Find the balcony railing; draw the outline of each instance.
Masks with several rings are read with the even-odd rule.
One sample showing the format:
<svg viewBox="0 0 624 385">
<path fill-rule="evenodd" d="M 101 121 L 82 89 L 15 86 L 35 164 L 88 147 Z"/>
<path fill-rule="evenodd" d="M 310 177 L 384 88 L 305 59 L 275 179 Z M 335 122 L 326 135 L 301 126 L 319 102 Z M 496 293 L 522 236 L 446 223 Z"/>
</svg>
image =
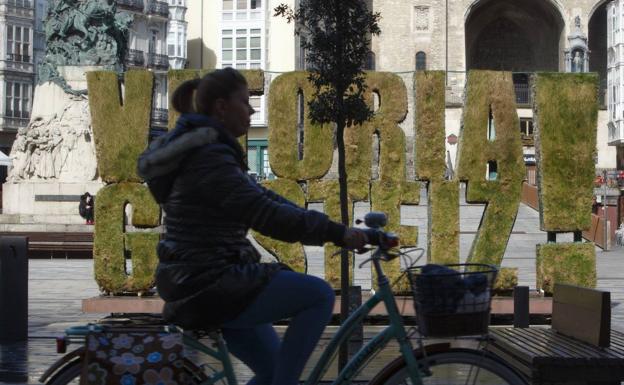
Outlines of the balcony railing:
<svg viewBox="0 0 624 385">
<path fill-rule="evenodd" d="M 168 111 L 167 109 L 159 108 L 154 108 L 152 111 L 152 116 L 151 114 L 152 121 L 152 125 L 156 127 L 167 127 L 168 123 Z"/>
<path fill-rule="evenodd" d="M 148 13 L 158 15 L 168 19 L 169 16 L 169 4 L 166 2 L 160 1 L 156 1 L 152 0 L 149 4 L 148 9 Z"/>
<path fill-rule="evenodd" d="M 31 63 L 31 58 L 29 55 L 13 54 L 9 53 L 8 55 L 7 53 L 7 60 L 16 62 L 20 62 Z"/>
<path fill-rule="evenodd" d="M 33 8 L 33 4 L 31 0 L 6 0 L 6 4 L 10 5 L 11 6 L 22 8 L 27 8 L 31 9 Z"/>
<path fill-rule="evenodd" d="M 148 67 L 158 69 L 167 70 L 169 67 L 168 56 L 166 55 L 159 54 L 148 52 Z"/>
<path fill-rule="evenodd" d="M 116 0 L 116 5 L 117 3 L 118 8 L 123 9 L 136 11 L 141 12 L 144 10 L 144 4 L 143 0 Z"/>
<path fill-rule="evenodd" d="M 139 67 L 143 67 L 145 64 L 145 59 L 144 52 L 140 50 L 133 49 L 129 49 L 127 52 L 125 62 L 127 66 Z"/>
<path fill-rule="evenodd" d="M 530 106 L 532 103 L 532 97 L 529 83 L 514 83 L 514 88 L 516 100 L 516 104 L 522 106 Z"/>
<path fill-rule="evenodd" d="M 30 120 L 30 118 L 13 117 L 7 116 L 3 116 L 4 122 L 4 127 L 13 128 L 17 129 L 22 127 L 26 127 L 28 124 Z"/>
</svg>

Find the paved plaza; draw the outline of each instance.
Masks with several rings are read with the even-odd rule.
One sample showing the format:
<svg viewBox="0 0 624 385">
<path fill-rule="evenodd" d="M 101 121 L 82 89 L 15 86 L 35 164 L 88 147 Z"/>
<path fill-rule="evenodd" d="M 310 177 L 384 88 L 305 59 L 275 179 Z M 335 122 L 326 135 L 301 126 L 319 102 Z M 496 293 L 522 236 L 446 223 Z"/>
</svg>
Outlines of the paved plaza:
<svg viewBox="0 0 624 385">
<path fill-rule="evenodd" d="M 46 368 L 59 358 L 55 351 L 54 336 L 61 334 L 66 327 L 96 320 L 106 314 L 86 314 L 81 312 L 81 300 L 98 295 L 98 290 L 93 277 L 93 260 L 51 259 L 30 259 L 29 264 L 29 338 L 27 343 L 0 345 L 0 384 L 34 384 Z M 505 257 L 504 266 L 520 268 L 520 284 L 535 288 L 535 244 L 545 242 L 546 234 L 538 230 L 538 213 L 522 204 L 518 216 Z M 615 329 L 624 330 L 624 299 L 624 251 L 620 249 L 604 252 L 597 248 L 598 288 L 612 291 L 613 311 L 612 324 Z M 483 206 L 461 204 L 461 254 L 464 259 L 477 229 Z M 403 223 L 420 226 L 419 245 L 426 245 L 426 200 L 420 206 L 406 207 L 403 211 Z M 322 248 L 305 248 L 309 258 L 309 273 L 322 276 L 323 271 Z M 397 355 L 391 345 L 368 370 L 368 375 Z M 356 270 L 355 281 L 365 289 L 370 288 L 370 269 Z M 316 358 L 330 338 L 335 326 L 328 330 L 315 354 Z M 249 377 L 250 373 L 242 364 L 236 363 L 241 381 Z M 379 326 L 366 326 L 365 337 L 370 336 L 378 330 Z M 364 213 L 368 207 L 361 206 L 356 209 L 358 214 Z M 558 240 L 565 241 L 566 237 L 562 236 Z M 281 333 L 285 327 L 279 327 Z"/>
</svg>

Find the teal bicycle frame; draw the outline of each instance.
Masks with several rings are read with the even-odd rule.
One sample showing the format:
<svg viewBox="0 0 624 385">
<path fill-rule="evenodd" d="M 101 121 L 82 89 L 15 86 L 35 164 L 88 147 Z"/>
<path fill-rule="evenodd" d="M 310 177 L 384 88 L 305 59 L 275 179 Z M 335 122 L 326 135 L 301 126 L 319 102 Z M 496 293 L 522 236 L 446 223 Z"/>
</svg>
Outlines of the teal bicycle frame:
<svg viewBox="0 0 624 385">
<path fill-rule="evenodd" d="M 389 325 L 366 344 L 352 357 L 336 378 L 332 385 L 345 385 L 350 384 L 366 363 L 390 341 L 394 339 L 398 342 L 401 353 L 405 360 L 413 385 L 422 385 L 421 374 L 409 339 L 391 289 L 390 282 L 383 272 L 380 262 L 383 251 L 378 248 L 374 253 L 371 259 L 378 277 L 378 291 L 355 311 L 348 318 L 338 330 L 323 353 L 306 381 L 304 385 L 314 385 L 319 383 L 322 377 L 328 369 L 332 359 L 342 343 L 346 341 L 364 319 L 376 305 L 383 302 L 386 308 L 389 319 Z M 209 355 L 223 363 L 223 372 L 218 372 L 209 377 L 202 385 L 211 385 L 225 377 L 229 385 L 237 384 L 227 348 L 221 337 L 212 335 L 216 340 L 216 350 L 201 343 L 196 339 L 189 336 L 185 336 L 185 345 Z"/>
<path fill-rule="evenodd" d="M 317 385 L 328 369 L 333 357 L 341 344 L 345 342 L 374 307 L 380 303 L 385 305 L 389 319 L 389 325 L 359 350 L 339 373 L 332 385 L 345 385 L 350 384 L 366 363 L 390 341 L 394 339 L 398 342 L 402 356 L 405 360 L 410 377 L 413 385 L 422 385 L 421 373 L 410 342 L 392 292 L 389 279 L 385 275 L 382 269 L 380 261 L 385 251 L 378 247 L 371 258 L 374 267 L 378 277 L 378 289 L 373 296 L 352 313 L 336 333 L 323 353 L 304 385 Z M 223 370 L 207 374 L 207 378 L 200 385 L 211 385 L 225 379 L 228 385 L 236 385 L 237 381 L 225 342 L 219 333 L 212 332 L 208 334 L 214 341 L 213 347 L 205 345 L 192 335 L 184 332 L 183 337 L 184 345 L 199 352 L 209 355 L 223 364 Z M 103 326 L 95 325 L 90 325 L 70 328 L 65 333 L 70 336 L 84 336 L 90 332 L 103 330 Z M 165 327 L 165 331 L 181 331 L 176 326 Z"/>
</svg>

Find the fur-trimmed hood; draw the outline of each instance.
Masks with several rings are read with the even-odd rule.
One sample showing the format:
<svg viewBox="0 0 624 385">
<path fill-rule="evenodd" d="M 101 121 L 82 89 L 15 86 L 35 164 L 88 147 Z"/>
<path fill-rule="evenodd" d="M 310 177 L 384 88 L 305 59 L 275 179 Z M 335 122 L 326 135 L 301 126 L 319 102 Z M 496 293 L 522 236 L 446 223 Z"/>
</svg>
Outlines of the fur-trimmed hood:
<svg viewBox="0 0 624 385">
<path fill-rule="evenodd" d="M 241 164 L 244 164 L 244 153 L 238 142 L 229 134 L 225 130 L 219 122 L 207 116 L 198 114 L 182 114 L 178 120 L 175 129 L 153 140 L 148 147 L 138 158 L 137 171 L 139 176 L 144 179 L 158 203 L 162 203 L 166 200 L 178 170 L 188 155 L 200 147 L 218 142 L 226 144 L 234 148 L 239 155 Z"/>
<path fill-rule="evenodd" d="M 166 134 L 152 141 L 147 150 L 141 154 L 138 160 L 138 174 L 146 181 L 156 177 L 164 176 L 178 169 L 185 156 L 191 150 L 204 145 L 214 143 L 218 140 L 219 134 L 215 128 L 211 127 L 199 127 L 195 129 L 177 137 L 171 140 Z"/>
</svg>

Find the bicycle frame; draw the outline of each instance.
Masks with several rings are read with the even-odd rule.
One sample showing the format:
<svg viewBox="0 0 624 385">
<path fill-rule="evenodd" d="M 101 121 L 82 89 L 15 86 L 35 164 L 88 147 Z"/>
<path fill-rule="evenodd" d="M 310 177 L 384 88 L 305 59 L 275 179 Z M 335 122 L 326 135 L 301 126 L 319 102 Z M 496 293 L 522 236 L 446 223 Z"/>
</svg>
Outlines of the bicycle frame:
<svg viewBox="0 0 624 385">
<path fill-rule="evenodd" d="M 358 326 L 377 304 L 383 303 L 387 310 L 390 324 L 357 352 L 338 375 L 332 385 L 345 385 L 350 384 L 363 367 L 374 354 L 380 351 L 390 340 L 395 339 L 399 343 L 400 351 L 405 360 L 413 385 L 422 385 L 421 374 L 408 337 L 388 279 L 383 272 L 379 258 L 384 251 L 378 249 L 373 253 L 372 263 L 377 273 L 379 290 L 370 298 L 350 315 L 334 336 L 316 364 L 304 385 L 314 385 L 318 384 L 330 365 L 333 357 L 341 344 L 347 340 Z M 185 335 L 184 342 L 186 346 L 207 354 L 223 363 L 223 371 L 214 373 L 210 378 L 200 384 L 205 385 L 211 385 L 224 378 L 229 385 L 237 384 L 227 348 L 222 338 L 215 334 L 213 338 L 217 345 L 216 350 L 205 345 L 192 337 Z"/>
<path fill-rule="evenodd" d="M 377 304 L 383 303 L 386 308 L 390 324 L 359 350 L 339 373 L 332 385 L 348 385 L 373 355 L 380 351 L 390 340 L 395 339 L 399 344 L 401 354 L 405 360 L 413 385 L 422 385 L 421 374 L 418 366 L 418 362 L 413 353 L 413 349 L 408 337 L 391 289 L 389 280 L 385 275 L 381 266 L 380 258 L 385 251 L 377 248 L 371 259 L 378 277 L 378 284 L 379 290 L 369 299 L 351 314 L 333 337 L 306 381 L 304 385 L 316 385 L 325 373 L 340 345 L 348 339 L 358 326 Z M 216 370 L 200 385 L 211 385 L 225 379 L 228 385 L 236 385 L 237 381 L 225 342 L 219 333 L 215 332 L 208 334 L 214 342 L 214 348 L 204 344 L 194 337 L 184 332 L 183 337 L 183 342 L 185 346 L 208 355 L 222 363 L 224 368 L 221 372 Z M 65 333 L 69 336 L 84 336 L 90 332 L 103 330 L 101 326 L 92 325 L 69 328 Z M 181 331 L 176 326 L 167 326 L 166 331 Z"/>
<path fill-rule="evenodd" d="M 369 299 L 351 314 L 333 337 L 306 381 L 304 385 L 314 385 L 318 383 L 328 368 L 332 358 L 340 346 L 355 330 L 358 325 L 372 310 L 378 303 L 383 302 L 386 308 L 390 323 L 387 327 L 359 350 L 350 360 L 338 375 L 333 385 L 345 385 L 350 383 L 372 356 L 379 351 L 392 339 L 396 339 L 399 344 L 400 351 L 406 362 L 413 385 L 421 385 L 422 381 L 417 361 L 414 356 L 412 346 L 409 340 L 392 292 L 389 281 L 383 272 L 379 258 L 382 252 L 379 248 L 373 255 L 372 262 L 377 273 L 379 290 Z"/>
</svg>

